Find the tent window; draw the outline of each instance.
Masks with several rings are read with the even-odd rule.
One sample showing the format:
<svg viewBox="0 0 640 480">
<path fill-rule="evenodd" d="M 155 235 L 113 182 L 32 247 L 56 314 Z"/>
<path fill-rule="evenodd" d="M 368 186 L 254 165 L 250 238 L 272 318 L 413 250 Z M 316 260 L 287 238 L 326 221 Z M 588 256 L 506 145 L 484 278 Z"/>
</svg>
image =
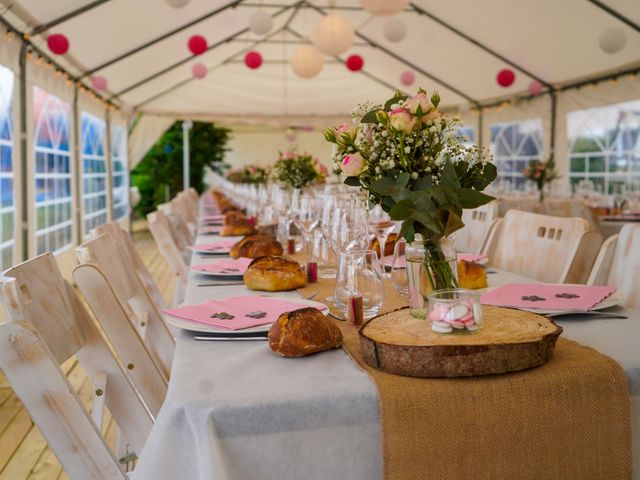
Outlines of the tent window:
<svg viewBox="0 0 640 480">
<path fill-rule="evenodd" d="M 90 230 L 107 222 L 107 194 L 106 187 L 107 177 L 105 159 L 105 132 L 106 126 L 105 121 L 82 111 L 81 119 L 82 141 L 82 188 L 84 231 L 86 235 Z"/>
<path fill-rule="evenodd" d="M 468 145 L 471 145 L 475 143 L 475 130 L 473 127 L 465 126 L 457 126 L 457 134 L 461 141 Z"/>
<path fill-rule="evenodd" d="M 509 188 L 517 190 L 524 190 L 525 182 L 522 172 L 531 160 L 542 160 L 542 119 L 531 119 L 517 122 L 493 124 L 490 128 L 491 132 L 491 149 L 498 171 L 498 181 Z"/>
<path fill-rule="evenodd" d="M 69 141 L 70 105 L 57 97 L 35 86 L 33 92 L 33 102 L 35 125 L 34 135 L 36 235 L 36 254 L 49 251 L 56 252 L 72 243 L 72 210 L 71 167 Z"/>
<path fill-rule="evenodd" d="M 569 176 L 573 188 L 582 181 L 582 185 L 589 184 L 589 188 L 608 194 L 624 193 L 629 184 L 640 182 L 640 100 L 613 105 L 570 112 L 567 117 L 569 142 Z"/>
<path fill-rule="evenodd" d="M 3 270 L 13 265 L 14 236 L 14 219 L 15 211 L 14 206 L 13 161 L 12 156 L 13 152 L 12 137 L 12 108 L 11 110 L 14 79 L 13 72 L 0 65 L 0 269 Z"/>
<path fill-rule="evenodd" d="M 113 190 L 112 194 L 113 200 L 113 218 L 117 220 L 124 218 L 128 215 L 128 182 L 127 143 L 127 132 L 125 127 L 114 125 L 111 130 L 111 144 L 112 174 Z"/>
</svg>

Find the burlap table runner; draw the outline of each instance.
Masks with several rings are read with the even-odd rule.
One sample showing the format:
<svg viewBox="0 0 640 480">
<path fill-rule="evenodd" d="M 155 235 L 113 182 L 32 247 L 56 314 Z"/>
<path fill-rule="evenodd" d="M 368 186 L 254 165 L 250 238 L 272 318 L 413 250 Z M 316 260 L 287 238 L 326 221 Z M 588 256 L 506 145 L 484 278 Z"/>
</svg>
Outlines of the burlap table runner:
<svg viewBox="0 0 640 480">
<path fill-rule="evenodd" d="M 383 449 L 384 479 L 425 479 L 448 480 L 487 479 L 586 480 L 631 479 L 631 451 L 630 404 L 627 379 L 623 370 L 614 360 L 592 349 L 562 338 L 558 340 L 552 360 L 540 367 L 526 371 L 492 376 L 451 379 L 421 379 L 387 374 L 368 366 L 362 359 L 357 328 L 345 322 L 336 322 L 344 334 L 344 349 L 362 369 L 368 373 L 376 385 L 380 401 Z M 320 301 L 333 294 L 334 280 L 321 280 L 302 289 L 302 295 L 318 292 L 314 299 Z M 385 289 L 384 313 L 406 305 L 406 299 L 397 294 L 390 284 Z"/>
</svg>

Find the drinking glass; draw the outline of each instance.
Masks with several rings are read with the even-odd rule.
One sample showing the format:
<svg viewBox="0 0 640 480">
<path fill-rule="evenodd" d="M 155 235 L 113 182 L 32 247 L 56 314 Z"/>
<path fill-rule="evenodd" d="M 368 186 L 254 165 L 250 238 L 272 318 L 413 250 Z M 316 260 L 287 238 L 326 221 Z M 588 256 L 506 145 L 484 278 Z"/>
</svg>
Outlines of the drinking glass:
<svg viewBox="0 0 640 480">
<path fill-rule="evenodd" d="M 405 252 L 406 242 L 404 238 L 401 238 L 396 241 L 390 269 L 391 269 L 390 275 L 393 286 L 401 295 L 408 296 L 408 277 L 407 273 Z"/>
<path fill-rule="evenodd" d="M 363 319 L 371 319 L 378 314 L 384 301 L 384 289 L 379 260 L 375 251 L 371 250 L 354 250 L 340 253 L 339 265 L 335 291 L 336 304 L 346 317 L 349 303 L 353 297 L 363 296 Z"/>
<path fill-rule="evenodd" d="M 378 205 L 369 212 L 368 223 L 371 230 L 378 241 L 380 252 L 380 260 L 383 268 L 384 268 L 385 246 L 388 238 L 396 226 L 396 222 L 391 221 L 389 215 L 382 209 L 380 205 Z"/>
<path fill-rule="evenodd" d="M 331 236 L 334 248 L 337 254 L 353 250 L 364 250 L 368 247 L 369 241 L 369 235 L 366 220 L 362 209 L 356 206 L 351 205 L 343 207 L 337 207 L 333 216 Z"/>
<path fill-rule="evenodd" d="M 320 224 L 320 230 L 322 234 L 322 238 L 323 246 L 326 250 L 326 258 L 323 258 L 323 264 L 320 269 L 320 276 L 323 278 L 335 278 L 337 271 L 337 254 L 335 250 L 332 234 L 333 222 L 336 212 L 339 207 L 345 207 L 355 205 L 355 197 L 350 194 L 333 194 L 331 195 L 325 195 L 323 202 L 323 207 L 322 218 Z"/>
<path fill-rule="evenodd" d="M 319 226 L 321 218 L 322 206 L 321 199 L 310 195 L 304 194 L 299 197 L 297 204 L 292 211 L 292 215 L 294 223 L 300 230 L 304 240 L 305 255 L 306 263 L 310 261 L 312 250 L 312 232 Z"/>
</svg>

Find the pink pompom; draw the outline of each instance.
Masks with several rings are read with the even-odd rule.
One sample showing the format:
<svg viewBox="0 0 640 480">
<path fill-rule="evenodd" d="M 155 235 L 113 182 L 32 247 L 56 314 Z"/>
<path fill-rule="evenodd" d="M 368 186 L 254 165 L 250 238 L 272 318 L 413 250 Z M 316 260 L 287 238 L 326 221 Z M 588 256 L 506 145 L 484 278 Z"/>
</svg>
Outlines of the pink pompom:
<svg viewBox="0 0 640 480">
<path fill-rule="evenodd" d="M 199 35 L 194 35 L 188 39 L 188 47 L 191 52 L 195 55 L 199 55 L 203 53 L 207 50 L 207 40 L 203 36 Z"/>
<path fill-rule="evenodd" d="M 91 80 L 93 89 L 100 91 L 103 91 L 107 89 L 107 81 L 105 77 L 98 75 L 94 76 L 93 76 Z"/>
<path fill-rule="evenodd" d="M 539 81 L 535 80 L 530 83 L 530 84 L 528 88 L 529 93 L 532 95 L 538 95 L 543 91 L 544 87 Z"/>
<path fill-rule="evenodd" d="M 413 72 L 408 70 L 402 73 L 400 77 L 401 83 L 406 86 L 409 86 L 413 84 L 415 80 L 415 76 Z"/>
<path fill-rule="evenodd" d="M 193 77 L 197 79 L 201 79 L 205 77 L 207 74 L 207 70 L 206 66 L 202 63 L 201 62 L 197 62 L 192 65 L 192 73 Z"/>
<path fill-rule="evenodd" d="M 499 71 L 496 78 L 497 83 L 502 87 L 506 88 L 512 85 L 515 81 L 515 73 L 510 69 L 504 69 Z"/>
<path fill-rule="evenodd" d="M 358 71 L 362 69 L 364 65 L 364 61 L 362 57 L 359 55 L 356 54 L 349 56 L 346 61 L 346 65 L 349 70 L 354 72 Z"/>
<path fill-rule="evenodd" d="M 61 55 L 65 54 L 69 49 L 69 42 L 66 36 L 62 34 L 51 34 L 47 39 L 47 43 L 48 47 L 54 54 Z"/>
<path fill-rule="evenodd" d="M 250 51 L 245 55 L 244 62 L 247 67 L 251 69 L 256 69 L 261 66 L 263 61 L 260 53 L 255 51 Z"/>
</svg>

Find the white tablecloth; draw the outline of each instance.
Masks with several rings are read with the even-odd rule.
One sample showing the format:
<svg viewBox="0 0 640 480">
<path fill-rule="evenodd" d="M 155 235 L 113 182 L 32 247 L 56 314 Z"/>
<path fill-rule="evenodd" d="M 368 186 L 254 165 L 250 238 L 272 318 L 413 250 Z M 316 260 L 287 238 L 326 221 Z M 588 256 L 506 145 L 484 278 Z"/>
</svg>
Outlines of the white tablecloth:
<svg viewBox="0 0 640 480">
<path fill-rule="evenodd" d="M 377 393 L 373 383 L 341 349 L 299 359 L 283 359 L 271 353 L 266 342 L 196 342 L 189 333 L 182 333 L 178 338 L 167 398 L 158 416 L 133 477 L 138 480 L 258 480 L 276 479 L 280 480 L 381 479 L 381 438 Z M 584 319 L 560 321 L 565 337 L 593 347 L 617 360 L 629 377 L 633 406 L 635 479 L 640 479 L 638 462 L 640 394 L 640 311 L 619 308 L 630 317 L 625 320 Z M 207 279 L 192 272 L 184 304 L 196 303 L 215 298 L 252 293 L 243 286 L 197 287 L 195 283 L 205 283 Z M 490 285 L 531 281 L 505 271 L 489 274 Z M 194 255 L 192 264 L 212 262 L 211 258 Z M 215 237 L 199 237 L 197 243 L 211 242 Z"/>
</svg>

